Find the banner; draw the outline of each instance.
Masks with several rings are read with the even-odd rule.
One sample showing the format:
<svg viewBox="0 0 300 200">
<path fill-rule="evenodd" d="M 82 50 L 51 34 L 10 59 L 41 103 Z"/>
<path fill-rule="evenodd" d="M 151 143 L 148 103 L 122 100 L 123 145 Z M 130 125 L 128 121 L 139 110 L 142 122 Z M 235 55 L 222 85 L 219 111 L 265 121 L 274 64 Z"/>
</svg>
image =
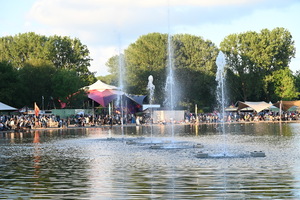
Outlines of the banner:
<svg viewBox="0 0 300 200">
<path fill-rule="evenodd" d="M 35 116 L 38 116 L 40 111 L 39 107 L 35 104 L 37 103 L 35 101 L 34 106 Z"/>
</svg>

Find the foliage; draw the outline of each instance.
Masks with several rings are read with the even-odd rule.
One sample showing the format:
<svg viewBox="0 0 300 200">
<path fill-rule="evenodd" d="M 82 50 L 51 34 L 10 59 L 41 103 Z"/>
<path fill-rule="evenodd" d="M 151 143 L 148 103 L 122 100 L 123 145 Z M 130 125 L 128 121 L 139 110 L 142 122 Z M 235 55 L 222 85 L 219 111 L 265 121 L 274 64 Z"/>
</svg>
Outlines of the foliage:
<svg viewBox="0 0 300 200">
<path fill-rule="evenodd" d="M 16 96 L 16 88 L 18 88 L 18 84 L 17 71 L 12 65 L 6 62 L 0 62 L 0 102 L 1 102 L 12 105 L 16 102 L 13 101 Z"/>
<path fill-rule="evenodd" d="M 187 104 L 189 108 L 196 104 L 202 108 L 207 106 L 212 109 L 214 105 L 215 94 L 215 90 L 216 84 L 215 85 L 216 66 L 215 61 L 218 53 L 218 49 L 212 42 L 208 40 L 204 40 L 200 37 L 195 36 L 187 34 L 182 34 L 178 35 L 174 35 L 173 40 L 174 52 L 175 56 L 175 65 L 177 72 L 177 80 L 179 83 L 179 87 L 182 92 L 181 93 L 182 104 Z"/>
<path fill-rule="evenodd" d="M 265 82 L 269 85 L 265 87 L 267 87 L 274 91 L 274 93 L 272 97 L 272 100 L 276 99 L 285 100 L 293 100 L 297 99 L 300 93 L 296 91 L 295 82 L 295 77 L 293 76 L 291 71 L 288 68 L 282 69 L 273 72 L 273 74 L 266 76 L 266 80 Z"/>
<path fill-rule="evenodd" d="M 36 34 L 32 32 L 14 35 L 0 38 L 0 61 L 5 61 L 11 63 L 15 68 L 20 69 L 24 67 L 25 63 L 35 59 L 39 60 L 49 61 L 58 69 L 64 69 L 75 70 L 80 78 L 88 84 L 89 84 L 95 81 L 93 73 L 89 72 L 88 68 L 90 65 L 91 58 L 89 56 L 89 51 L 86 45 L 82 44 L 78 38 L 72 39 L 70 37 L 54 36 L 47 37 L 45 36 Z"/>
<path fill-rule="evenodd" d="M 294 75 L 295 81 L 295 86 L 297 90 L 297 92 L 300 92 L 300 71 L 298 70 L 297 70 Z"/>
<path fill-rule="evenodd" d="M 221 43 L 221 49 L 225 54 L 227 58 L 228 82 L 230 89 L 235 93 L 230 96 L 235 98 L 236 101 L 241 99 L 244 101 L 248 100 L 257 101 L 265 100 L 266 101 L 275 101 L 280 100 L 274 94 L 278 93 L 275 87 L 267 87 L 273 83 L 269 83 L 272 79 L 271 77 L 275 75 L 277 71 L 288 69 L 288 65 L 295 54 L 294 42 L 290 33 L 286 30 L 282 28 L 276 28 L 272 30 L 264 29 L 259 33 L 250 31 L 245 33 L 237 34 L 232 34 L 226 37 Z M 288 89 L 292 91 L 294 89 L 290 88 Z"/>
<path fill-rule="evenodd" d="M 153 33 L 141 36 L 136 42 L 131 44 L 125 51 L 125 57 L 126 77 L 125 84 L 127 87 L 127 92 L 134 94 L 147 94 L 147 88 L 148 78 L 151 74 L 154 78 L 154 84 L 158 86 L 155 90 L 155 94 L 156 100 L 153 100 L 158 103 L 162 103 L 164 94 L 165 73 L 167 54 L 167 34 Z"/>
<path fill-rule="evenodd" d="M 217 53 L 217 47 L 210 41 L 205 41 L 200 37 L 184 34 L 182 35 L 176 35 L 172 36 L 172 46 L 174 50 L 174 57 L 173 61 L 176 80 L 177 89 L 184 92 L 180 93 L 182 101 L 179 103 L 189 108 L 194 102 L 204 106 L 207 105 L 212 106 L 213 102 L 214 91 L 213 87 L 215 86 L 214 80 L 216 69 L 215 61 Z M 165 90 L 166 74 L 166 70 L 168 59 L 168 34 L 152 33 L 141 36 L 135 43 L 133 43 L 125 50 L 124 54 L 125 58 L 126 84 L 128 93 L 137 94 L 148 94 L 147 86 L 149 74 L 154 77 L 155 93 L 155 103 L 163 104 Z M 113 77 L 118 78 L 118 56 L 114 56 L 108 61 L 108 66 Z"/>
<path fill-rule="evenodd" d="M 86 99 L 86 94 L 79 89 L 96 81 L 94 74 L 88 70 L 91 60 L 87 46 L 82 44 L 79 39 L 54 35 L 47 37 L 30 32 L 12 36 L 0 37 L 0 100 L 15 107 L 32 106 L 34 101 L 41 105 L 45 100 L 45 105 L 50 105 L 53 100 L 59 100 L 69 103 L 68 107 L 81 107 Z M 238 34 L 230 34 L 221 42 L 220 47 L 226 57 L 227 83 L 230 93 L 228 102 L 235 102 L 239 100 L 247 101 L 272 101 L 297 99 L 300 91 L 300 71 L 293 75 L 289 69 L 289 63 L 295 55 L 295 49 L 291 34 L 285 28 L 276 28 L 272 30 L 264 29 L 259 32 L 250 31 Z M 180 105 L 192 110 L 196 103 L 200 109 L 212 110 L 214 105 L 216 83 L 215 79 L 216 69 L 215 61 L 219 50 L 212 42 L 201 37 L 187 34 L 178 34 L 170 37 L 174 55 L 172 60 L 176 83 L 176 89 L 180 90 Z M 163 104 L 165 94 L 166 72 L 168 61 L 168 34 L 152 33 L 140 37 L 119 55 L 112 56 L 106 63 L 109 68 L 110 76 L 97 77 L 108 84 L 118 85 L 120 75 L 124 78 L 125 92 L 133 94 L 148 94 L 147 87 L 149 74 L 154 77 L 155 93 L 154 103 Z M 120 71 L 120 64 L 125 71 Z"/>
<path fill-rule="evenodd" d="M 58 104 L 57 100 L 61 99 L 65 101 L 67 96 L 76 92 L 82 87 L 90 84 L 96 81 L 95 75 L 88 70 L 91 60 L 87 46 L 82 44 L 78 38 L 72 39 L 69 37 L 56 36 L 56 35 L 48 37 L 30 32 L 12 36 L 0 37 L 0 57 L 1 67 L 0 71 L 4 71 L 0 75 L 1 81 L 1 85 L 0 89 L 1 93 L 0 100 L 7 102 L 16 107 L 22 107 L 25 105 L 31 107 L 35 101 L 39 106 L 45 102 L 45 108 L 50 107 L 54 107 L 54 103 Z M 75 101 L 70 100 L 75 98 L 69 98 L 70 106 L 79 105 L 83 105 L 83 98 L 77 96 Z"/>
<path fill-rule="evenodd" d="M 84 91 L 79 91 L 79 88 L 81 88 L 85 86 L 84 82 L 78 77 L 76 72 L 77 71 L 73 70 L 62 69 L 55 72 L 53 76 L 51 81 L 52 83 L 52 88 L 53 92 L 52 95 L 57 98 L 57 100 L 68 104 L 74 106 L 82 103 L 85 98 L 84 97 L 85 94 Z M 81 94 L 83 95 L 78 95 Z"/>
<path fill-rule="evenodd" d="M 47 51 L 46 58 L 51 61 L 57 69 L 62 69 L 73 70 L 77 72 L 79 76 L 84 81 L 88 84 L 96 80 L 89 71 L 88 68 L 90 65 L 91 58 L 89 56 L 89 51 L 86 45 L 82 44 L 78 38 L 72 39 L 68 37 L 56 36 L 50 36 L 46 44 Z"/>
<path fill-rule="evenodd" d="M 25 63 L 23 67 L 19 71 L 19 77 L 20 83 L 19 92 L 19 98 L 23 99 L 23 104 L 22 106 L 26 105 L 28 106 L 33 105 L 33 102 L 37 102 L 38 105 L 42 105 L 42 100 L 43 98 L 47 100 L 51 99 L 53 92 L 51 79 L 54 74 L 56 70 L 54 66 L 53 66 L 51 62 L 47 62 L 43 60 L 32 60 Z"/>
</svg>

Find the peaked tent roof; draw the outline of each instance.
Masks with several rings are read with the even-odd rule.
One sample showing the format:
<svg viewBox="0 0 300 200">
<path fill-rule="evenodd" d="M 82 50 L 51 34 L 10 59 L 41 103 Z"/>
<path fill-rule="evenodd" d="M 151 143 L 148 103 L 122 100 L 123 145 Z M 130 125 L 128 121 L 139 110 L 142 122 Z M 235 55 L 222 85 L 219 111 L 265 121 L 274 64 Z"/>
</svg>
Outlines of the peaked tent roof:
<svg viewBox="0 0 300 200">
<path fill-rule="evenodd" d="M 108 84 L 102 82 L 102 81 L 99 80 L 94 83 L 88 86 L 85 86 L 84 89 L 93 90 L 103 91 L 108 89 L 109 90 L 118 90 L 118 87 L 112 85 L 108 85 Z"/>
<path fill-rule="evenodd" d="M 118 95 L 123 94 L 119 89 L 118 91 L 118 87 L 111 85 L 106 84 L 99 80 L 96 81 L 96 82 L 88 86 L 81 88 L 87 90 L 89 98 L 95 101 L 104 107 L 106 107 L 112 100 L 116 99 Z"/>
<path fill-rule="evenodd" d="M 0 109 L 1 111 L 8 110 L 19 110 L 15 108 L 0 102 Z"/>
<path fill-rule="evenodd" d="M 238 110 L 242 109 L 243 108 L 250 107 L 254 109 L 257 113 L 271 106 L 271 105 L 263 101 L 259 102 L 251 102 L 247 101 L 243 102 L 239 101 L 238 104 Z"/>
<path fill-rule="evenodd" d="M 127 97 L 140 105 L 143 105 L 143 102 L 146 97 L 146 95 L 139 95 L 125 94 L 126 97 L 127 95 Z"/>
<path fill-rule="evenodd" d="M 282 105 L 282 110 L 286 111 L 290 108 L 294 106 L 296 106 L 300 107 L 300 100 L 296 101 L 278 101 L 277 103 L 273 104 L 275 106 L 279 108 L 280 108 L 280 102 Z"/>
<path fill-rule="evenodd" d="M 111 85 L 106 84 L 99 80 L 94 83 L 88 86 L 83 87 L 83 89 L 86 89 L 88 93 L 88 97 L 93 100 L 95 101 L 104 107 L 106 107 L 108 104 L 119 96 L 121 95 L 125 95 L 128 98 L 141 105 L 143 104 L 143 100 L 144 100 L 146 96 L 140 95 L 136 95 L 126 94 L 120 90 L 119 89 L 118 87 Z"/>
<path fill-rule="evenodd" d="M 95 90 L 89 90 L 88 97 L 93 100 L 95 101 L 104 107 L 105 107 L 112 101 L 118 97 L 118 95 L 122 95 L 124 93 L 120 92 L 122 91 L 110 90 L 107 89 L 103 91 Z"/>
</svg>

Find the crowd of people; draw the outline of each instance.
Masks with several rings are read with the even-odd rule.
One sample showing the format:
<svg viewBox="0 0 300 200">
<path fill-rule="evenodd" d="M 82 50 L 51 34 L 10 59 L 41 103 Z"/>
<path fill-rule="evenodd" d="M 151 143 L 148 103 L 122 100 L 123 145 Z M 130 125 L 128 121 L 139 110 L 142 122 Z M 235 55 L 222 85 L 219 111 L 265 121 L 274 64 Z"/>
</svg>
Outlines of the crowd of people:
<svg viewBox="0 0 300 200">
<path fill-rule="evenodd" d="M 17 130 L 28 129 L 44 127 L 48 127 L 53 124 L 58 124 L 58 125 L 62 123 L 62 120 L 59 119 L 59 117 L 52 115 L 38 115 L 40 116 L 36 117 L 33 115 L 0 115 L 0 131 L 9 130 Z"/>
<path fill-rule="evenodd" d="M 191 115 L 185 117 L 186 121 L 186 122 L 195 123 L 217 123 L 221 121 L 228 122 L 228 123 L 233 122 L 251 122 L 268 121 L 272 122 L 279 121 L 289 121 L 300 120 L 300 113 L 296 111 L 290 112 L 291 111 L 279 113 L 281 112 L 263 111 L 259 113 L 251 112 L 226 112 L 225 115 L 224 119 L 222 121 L 220 113 L 203 113 L 197 114 L 197 116 L 194 114 L 189 114 Z"/>
<path fill-rule="evenodd" d="M 79 127 L 91 126 L 108 125 L 114 125 L 124 123 L 122 124 L 127 124 L 136 123 L 136 121 L 139 121 L 138 117 L 132 114 L 129 114 L 122 118 L 120 114 L 116 114 L 111 116 L 109 115 L 87 115 L 79 114 L 81 115 L 76 115 L 68 117 L 65 119 L 60 118 L 59 116 L 51 115 L 40 115 L 37 117 L 33 115 L 0 115 L 0 131 L 11 130 L 17 130 L 37 128 L 43 128 L 56 127 L 60 128 L 67 127 L 71 125 Z"/>
<path fill-rule="evenodd" d="M 37 117 L 33 115 L 0 115 L 0 131 L 11 130 L 17 130 L 37 128 L 41 128 L 56 127 L 60 128 L 67 127 L 71 125 L 79 127 L 90 126 L 112 125 L 131 124 L 139 125 L 144 124 L 148 124 L 153 121 L 150 116 L 146 114 L 142 116 L 137 116 L 132 114 L 128 114 L 123 117 L 119 114 L 109 115 L 105 114 L 89 115 L 84 115 L 76 115 L 63 119 L 58 116 L 52 115 L 40 115 Z M 300 113 L 295 111 L 293 112 L 284 112 L 281 114 L 278 112 L 273 112 L 265 111 L 260 113 L 248 112 L 226 112 L 225 116 L 222 120 L 220 113 L 201 113 L 197 114 L 191 113 L 187 113 L 182 121 L 177 123 L 218 123 L 222 121 L 229 123 L 234 122 L 251 122 L 268 121 L 272 122 L 277 121 L 287 121 L 300 120 Z M 166 124 L 158 122 L 156 123 L 162 124 Z"/>
</svg>

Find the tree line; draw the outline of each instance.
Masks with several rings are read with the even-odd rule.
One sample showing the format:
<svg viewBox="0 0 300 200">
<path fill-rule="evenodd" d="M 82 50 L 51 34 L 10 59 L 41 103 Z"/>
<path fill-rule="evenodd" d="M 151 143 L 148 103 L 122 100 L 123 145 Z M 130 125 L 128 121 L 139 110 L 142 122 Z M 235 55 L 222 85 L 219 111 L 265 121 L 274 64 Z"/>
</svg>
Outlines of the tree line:
<svg viewBox="0 0 300 200">
<path fill-rule="evenodd" d="M 171 36 L 172 56 L 172 61 L 179 102 L 177 106 L 193 110 L 195 104 L 205 112 L 212 111 L 215 106 L 216 88 L 217 84 L 215 79 L 217 70 L 216 59 L 219 51 L 224 52 L 226 59 L 226 72 L 227 102 L 232 103 L 239 101 L 258 101 L 275 102 L 279 100 L 294 100 L 299 98 L 300 84 L 300 72 L 293 73 L 289 67 L 290 61 L 295 55 L 295 48 L 293 38 L 289 31 L 283 28 L 276 28 L 272 30 L 264 29 L 259 32 L 250 31 L 237 34 L 232 34 L 225 37 L 218 48 L 214 43 L 199 36 L 187 34 L 176 34 Z M 50 103 L 66 102 L 69 107 L 80 108 L 84 100 L 88 100 L 85 94 L 78 92 L 80 88 L 95 82 L 96 78 L 88 69 L 91 60 L 87 46 L 82 44 L 79 39 L 54 35 L 48 37 L 31 32 L 12 36 L 0 37 L 0 101 L 16 107 L 30 106 L 36 101 L 40 106 L 45 99 L 45 110 Z M 118 86 L 121 75 L 125 92 L 138 95 L 148 95 L 147 86 L 149 74 L 154 77 L 155 93 L 153 102 L 163 105 L 165 97 L 166 70 L 168 62 L 168 34 L 156 33 L 151 33 L 141 36 L 133 43 L 128 46 L 123 52 L 108 59 L 107 64 L 110 75 L 97 77 L 106 83 Z M 119 70 L 122 64 L 123 70 Z"/>
<path fill-rule="evenodd" d="M 257 101 L 276 102 L 280 100 L 294 100 L 299 98 L 299 70 L 294 75 L 289 66 L 291 59 L 295 57 L 295 48 L 292 36 L 288 30 L 279 27 L 272 30 L 264 29 L 259 32 L 247 31 L 249 32 L 228 35 L 221 43 L 219 48 L 209 40 L 205 40 L 201 37 L 188 34 L 177 34 L 171 36 L 171 40 L 173 49 L 173 65 L 176 83 L 176 87 L 180 93 L 178 98 L 180 101 L 177 107 L 183 107 L 193 109 L 195 104 L 204 111 L 212 111 L 216 104 L 216 80 L 215 80 L 217 68 L 216 63 L 216 58 L 220 50 L 224 53 L 226 58 L 226 64 L 225 68 L 226 74 L 227 103 L 233 103 L 240 101 Z M 107 77 L 99 77 L 111 84 L 118 85 L 119 69 L 118 67 L 121 56 L 124 61 L 124 80 L 127 92 L 135 94 L 147 94 L 147 84 L 149 75 L 154 76 L 155 92 L 155 103 L 163 104 L 164 95 L 165 91 L 164 88 L 166 80 L 166 68 L 168 60 L 168 48 L 167 50 L 168 35 L 159 33 L 152 33 L 142 36 L 135 42 L 129 45 L 121 55 L 115 55 L 108 60 L 107 65 L 111 74 Z"/>
<path fill-rule="evenodd" d="M 69 37 L 56 36 L 56 35 L 48 37 L 30 32 L 12 36 L 0 37 L 0 101 L 18 108 L 25 106 L 32 107 L 34 102 L 41 106 L 44 105 L 45 109 L 59 106 L 58 102 L 71 103 L 72 107 L 82 106 L 83 93 L 77 93 L 80 88 L 94 82 L 96 77 L 88 69 L 91 60 L 87 46 L 82 44 L 78 38 L 73 39 Z"/>
</svg>

